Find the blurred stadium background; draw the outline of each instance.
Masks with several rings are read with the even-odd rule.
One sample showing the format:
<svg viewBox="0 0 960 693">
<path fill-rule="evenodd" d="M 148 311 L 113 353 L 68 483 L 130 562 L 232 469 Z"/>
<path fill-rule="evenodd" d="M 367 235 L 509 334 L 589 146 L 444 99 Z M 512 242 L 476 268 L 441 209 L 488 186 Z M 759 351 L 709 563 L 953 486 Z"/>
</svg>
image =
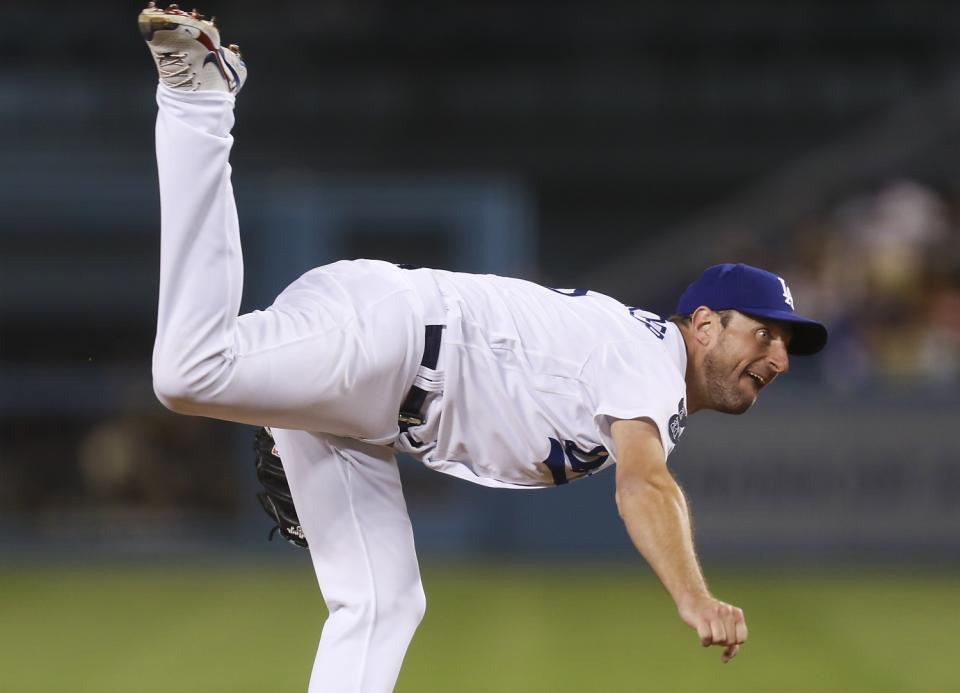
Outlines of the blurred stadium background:
<svg viewBox="0 0 960 693">
<path fill-rule="evenodd" d="M 301 271 L 337 258 L 364 256 L 462 270 L 519 275 L 554 286 L 585 286 L 667 314 L 680 290 L 706 265 L 735 259 L 767 266 L 788 278 L 799 307 L 831 324 L 831 343 L 822 357 L 803 361 L 744 418 L 696 415 L 670 463 L 690 496 L 703 562 L 719 596 L 745 607 L 753 635 L 738 661 L 721 669 L 716 652 L 701 652 L 629 544 L 612 504 L 612 474 L 542 493 L 491 491 L 401 465 L 428 591 L 428 611 L 399 684 L 403 691 L 545 691 L 934 692 L 960 691 L 960 677 L 948 646 L 960 624 L 960 438 L 960 5 L 946 0 L 885 1 L 467 2 L 213 2 L 225 40 L 241 44 L 252 75 L 238 101 L 233 165 L 246 253 L 245 309 L 261 307 Z M 303 691 L 323 613 L 305 553 L 265 540 L 268 524 L 255 504 L 248 428 L 173 416 L 154 400 L 148 375 L 156 300 L 159 215 L 153 147 L 154 69 L 134 26 L 138 3 L 97 0 L 74 4 L 39 1 L 3 5 L 0 48 L 0 691 Z"/>
</svg>

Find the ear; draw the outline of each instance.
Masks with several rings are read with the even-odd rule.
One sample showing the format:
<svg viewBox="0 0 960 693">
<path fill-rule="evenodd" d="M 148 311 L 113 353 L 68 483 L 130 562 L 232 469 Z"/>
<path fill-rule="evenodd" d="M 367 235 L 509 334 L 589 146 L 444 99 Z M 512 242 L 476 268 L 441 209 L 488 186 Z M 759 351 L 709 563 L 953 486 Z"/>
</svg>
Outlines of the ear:
<svg viewBox="0 0 960 693">
<path fill-rule="evenodd" d="M 720 314 L 705 306 L 699 306 L 691 315 L 691 332 L 695 340 L 705 347 L 710 346 L 717 340 L 720 330 Z"/>
</svg>

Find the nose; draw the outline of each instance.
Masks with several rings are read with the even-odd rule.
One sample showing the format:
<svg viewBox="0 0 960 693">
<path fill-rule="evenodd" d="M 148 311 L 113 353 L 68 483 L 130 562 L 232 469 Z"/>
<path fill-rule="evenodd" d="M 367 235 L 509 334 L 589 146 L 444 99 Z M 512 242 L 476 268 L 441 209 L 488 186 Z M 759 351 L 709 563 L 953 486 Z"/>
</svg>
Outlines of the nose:
<svg viewBox="0 0 960 693">
<path fill-rule="evenodd" d="M 777 375 L 786 373 L 789 369 L 789 357 L 787 351 L 786 345 L 783 340 L 777 339 L 772 344 L 768 359 L 771 367 Z"/>
</svg>

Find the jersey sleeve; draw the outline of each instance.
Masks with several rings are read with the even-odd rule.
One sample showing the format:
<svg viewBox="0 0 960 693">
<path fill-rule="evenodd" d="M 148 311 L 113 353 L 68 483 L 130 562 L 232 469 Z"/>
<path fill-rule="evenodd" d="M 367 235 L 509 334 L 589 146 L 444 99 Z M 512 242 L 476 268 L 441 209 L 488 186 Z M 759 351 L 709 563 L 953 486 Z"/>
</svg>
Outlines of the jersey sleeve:
<svg viewBox="0 0 960 693">
<path fill-rule="evenodd" d="M 617 419 L 648 418 L 658 427 L 665 458 L 669 456 L 684 425 L 686 417 L 685 398 L 685 384 L 677 369 L 663 350 L 640 342 L 622 342 L 603 345 L 593 352 L 584 365 L 583 374 L 593 400 L 591 404 L 594 422 L 604 445 L 616 461 L 616 453 L 610 432 L 611 423 Z"/>
</svg>

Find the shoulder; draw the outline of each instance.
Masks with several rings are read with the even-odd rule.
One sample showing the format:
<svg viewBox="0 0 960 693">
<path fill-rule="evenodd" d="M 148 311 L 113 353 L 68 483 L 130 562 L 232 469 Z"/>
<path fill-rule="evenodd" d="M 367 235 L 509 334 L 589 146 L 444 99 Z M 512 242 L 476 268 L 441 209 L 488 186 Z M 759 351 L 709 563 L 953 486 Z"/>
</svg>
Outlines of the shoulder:
<svg viewBox="0 0 960 693">
<path fill-rule="evenodd" d="M 629 309 L 629 316 L 623 330 L 614 332 L 607 338 L 597 340 L 584 364 L 583 373 L 598 369 L 617 369 L 629 372 L 653 374 L 660 373 L 673 379 L 679 377 L 682 381 L 686 368 L 686 352 L 682 337 L 676 325 L 652 313 L 635 309 Z"/>
</svg>

